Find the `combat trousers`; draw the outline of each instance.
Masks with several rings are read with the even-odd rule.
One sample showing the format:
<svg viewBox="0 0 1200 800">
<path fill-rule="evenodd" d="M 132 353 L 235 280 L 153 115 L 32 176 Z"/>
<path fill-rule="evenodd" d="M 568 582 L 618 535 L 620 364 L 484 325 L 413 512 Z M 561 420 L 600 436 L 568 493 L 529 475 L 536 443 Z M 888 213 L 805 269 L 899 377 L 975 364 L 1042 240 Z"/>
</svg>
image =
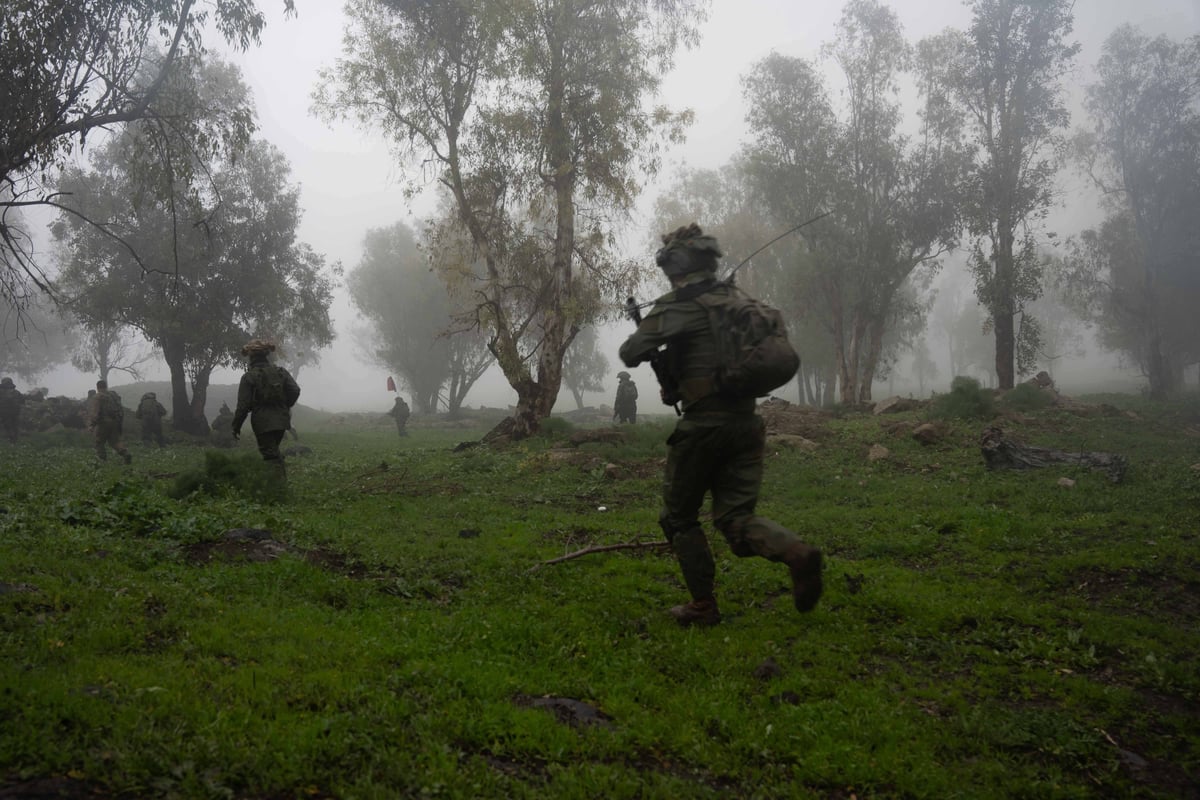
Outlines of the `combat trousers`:
<svg viewBox="0 0 1200 800">
<path fill-rule="evenodd" d="M 280 451 L 280 446 L 286 432 L 285 430 L 275 430 L 255 434 L 258 449 L 264 461 L 269 463 L 276 467 L 282 475 L 287 475 L 283 457 Z"/>
<path fill-rule="evenodd" d="M 781 562 L 785 553 L 800 540 L 797 534 L 770 519 L 755 513 L 762 477 L 765 446 L 765 424 L 759 415 L 716 412 L 684 415 L 667 441 L 669 447 L 663 485 L 663 506 L 659 522 L 679 562 L 687 588 L 695 601 L 713 598 L 715 567 L 709 543 L 699 520 L 699 513 L 706 493 L 711 494 L 714 525 L 721 531 L 734 554 L 740 557 L 757 556 Z"/>
<path fill-rule="evenodd" d="M 128 461 L 129 454 L 122 440 L 122 427 L 111 424 L 99 424 L 95 429 L 95 447 L 97 455 L 100 460 L 107 460 L 106 444 Z"/>
<path fill-rule="evenodd" d="M 141 431 L 141 437 L 143 444 L 149 445 L 153 441 L 161 448 L 165 446 L 161 423 L 158 425 L 143 425 Z"/>
</svg>

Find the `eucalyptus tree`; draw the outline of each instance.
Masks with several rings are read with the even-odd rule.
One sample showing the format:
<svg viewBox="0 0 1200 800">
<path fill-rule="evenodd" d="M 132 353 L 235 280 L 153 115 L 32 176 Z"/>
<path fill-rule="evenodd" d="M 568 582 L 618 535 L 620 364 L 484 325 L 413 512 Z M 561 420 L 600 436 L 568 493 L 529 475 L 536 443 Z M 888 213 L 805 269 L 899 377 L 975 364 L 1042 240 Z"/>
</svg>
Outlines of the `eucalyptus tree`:
<svg viewBox="0 0 1200 800">
<path fill-rule="evenodd" d="M 744 81 L 753 140 L 744 151 L 749 177 L 777 225 L 792 224 L 828 210 L 830 217 L 801 230 L 809 268 L 807 296 L 832 346 L 841 400 L 847 403 L 870 402 L 872 382 L 885 359 L 889 332 L 904 322 L 904 314 L 921 314 L 922 305 L 905 300 L 905 288 L 919 270 L 934 271 L 939 256 L 956 245 L 960 224 L 956 195 L 966 157 L 955 115 L 948 113 L 944 96 L 933 83 L 922 84 L 924 102 L 919 113 L 920 126 L 915 137 L 901 133 L 902 114 L 896 98 L 901 76 L 911 68 L 913 55 L 894 12 L 877 0 L 852 0 L 845 6 L 834 40 L 823 49 L 845 77 L 844 108 L 836 108 L 815 65 L 802 59 L 774 54 L 756 64 Z"/>
<path fill-rule="evenodd" d="M 171 376 L 174 426 L 184 431 L 201 432 L 208 427 L 203 414 L 212 370 L 238 363 L 238 350 L 248 336 L 268 336 L 287 348 L 288 336 L 325 345 L 333 338 L 328 311 L 333 287 L 322 257 L 295 237 L 300 220 L 299 188 L 289 182 L 290 167 L 280 151 L 262 141 L 233 142 L 204 151 L 177 135 L 175 126 L 155 120 L 128 126 L 94 153 L 90 167 L 65 170 L 58 189 L 73 203 L 52 228 L 63 259 L 59 285 L 72 312 L 94 319 L 109 317 L 135 328 L 161 350 Z M 242 113 L 248 105 L 247 91 L 235 68 L 216 62 L 197 66 L 186 81 L 179 74 L 170 119 Z"/>
<path fill-rule="evenodd" d="M 440 390 L 449 376 L 449 339 L 441 336 L 450 324 L 450 311 L 447 293 L 420 247 L 412 230 L 401 221 L 389 227 L 369 230 L 364 238 L 362 259 L 346 278 L 352 302 L 367 321 L 368 329 L 364 342 L 368 359 L 395 372 L 411 393 L 416 412 L 430 414 L 436 412 Z"/>
<path fill-rule="evenodd" d="M 17 213 L 32 206 L 64 208 L 52 185 L 58 168 L 71 161 L 86 144 L 100 140 L 116 126 L 160 116 L 159 100 L 173 70 L 203 53 L 202 32 L 211 27 L 228 42 L 244 50 L 257 42 L 265 20 L 255 0 L 222 0 L 216 4 L 189 0 L 6 0 L 0 7 L 0 142 L 0 295 L 20 309 L 37 289 L 50 292 L 52 286 L 34 254 L 32 240 L 17 222 Z M 205 134 L 193 129 L 187 137 L 199 145 Z M 286 11 L 293 12 L 293 0 L 283 0 Z"/>
<path fill-rule="evenodd" d="M 571 393 L 578 409 L 584 409 L 584 392 L 601 392 L 605 390 L 604 380 L 609 369 L 608 359 L 599 350 L 597 332 L 595 326 L 587 326 L 580 331 L 566 352 L 563 362 L 563 383 Z"/>
<path fill-rule="evenodd" d="M 976 294 L 990 316 L 995 342 L 995 372 L 1001 389 L 1013 388 L 1016 374 L 1030 371 L 1037 350 L 1036 325 L 1031 317 L 1020 325 L 1026 308 L 1041 292 L 1044 266 L 1038 250 L 1039 228 L 1054 200 L 1054 178 L 1061 163 L 1069 114 L 1063 100 L 1063 79 L 1080 48 L 1067 40 L 1072 31 L 1074 0 L 971 0 L 972 23 L 966 32 L 951 31 L 923 42 L 925 80 L 944 89 L 964 115 L 977 153 L 964 195 L 965 223 L 973 241 L 971 265 L 975 277 Z"/>
<path fill-rule="evenodd" d="M 70 356 L 71 365 L 82 372 L 95 374 L 98 379 L 108 382 L 113 372 L 123 372 L 135 380 L 142 379 L 141 366 L 155 357 L 153 352 L 139 346 L 132 338 L 127 325 L 111 317 L 77 318 L 71 323 L 77 335 L 76 344 Z"/>
<path fill-rule="evenodd" d="M 784 231 L 772 221 L 771 210 L 751 183 L 746 160 L 736 158 L 718 169 L 682 169 L 654 204 L 654 230 L 667 231 L 695 221 L 720 241 L 728 271 L 737 267 L 736 280 L 752 294 L 780 308 L 787 320 L 789 337 L 803 358 L 796 377 L 800 402 L 815 405 L 828 405 L 837 378 L 828 338 L 816 321 L 822 303 L 810 278 L 809 251 L 798 237 L 785 237 L 764 248 Z"/>
<path fill-rule="evenodd" d="M 1200 35 L 1178 42 L 1165 37 L 1150 38 L 1125 25 L 1109 36 L 1097 67 L 1098 80 L 1087 89 L 1086 104 L 1092 128 L 1078 137 L 1080 158 L 1106 199 L 1110 215 L 1099 228 L 1088 231 L 1072 243 L 1068 281 L 1097 324 L 1106 343 L 1131 356 L 1147 377 L 1151 396 L 1162 399 L 1181 386 L 1183 368 L 1200 360 L 1200 258 L 1200 95 Z"/>
<path fill-rule="evenodd" d="M 33 298 L 29 304 L 19 307 L 10 299 L 0 296 L 0 376 L 17 376 L 29 382 L 67 361 L 75 344 L 73 333 L 53 311 L 45 298 Z"/>
<path fill-rule="evenodd" d="M 658 134 L 678 135 L 687 116 L 645 106 L 679 46 L 694 40 L 704 0 L 465 0 L 449 4 L 418 0 L 350 0 L 343 57 L 325 75 L 315 106 L 329 117 L 347 116 L 386 132 L 400 157 L 417 168 L 410 173 L 415 188 L 426 178 L 438 182 L 453 199 L 455 231 L 430 236 L 432 247 L 446 237 L 466 236 L 473 251 L 464 261 L 483 264 L 483 276 L 472 285 L 474 325 L 488 332 L 488 347 L 518 398 L 515 413 L 496 432 L 527 436 L 552 409 L 561 385 L 563 355 L 582 326 L 593 321 L 627 291 L 632 280 L 614 253 L 615 227 L 631 207 L 640 185 L 658 169 Z"/>
</svg>

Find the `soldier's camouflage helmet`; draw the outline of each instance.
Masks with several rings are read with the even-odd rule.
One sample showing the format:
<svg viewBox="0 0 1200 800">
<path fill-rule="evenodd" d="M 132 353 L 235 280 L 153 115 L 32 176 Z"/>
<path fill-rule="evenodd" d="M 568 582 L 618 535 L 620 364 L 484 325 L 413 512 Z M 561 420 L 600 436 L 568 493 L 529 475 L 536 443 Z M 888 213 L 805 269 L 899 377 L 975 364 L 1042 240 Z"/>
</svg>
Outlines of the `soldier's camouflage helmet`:
<svg viewBox="0 0 1200 800">
<path fill-rule="evenodd" d="M 0 379 L 0 385 L 9 386 L 15 385 L 11 377 L 4 377 Z"/>
<path fill-rule="evenodd" d="M 675 277 L 699 271 L 708 271 L 715 272 L 717 268 L 717 259 L 723 255 L 715 237 L 706 235 L 695 222 L 660 236 L 664 246 L 656 252 L 656 263 L 668 277 Z"/>
<path fill-rule="evenodd" d="M 252 339 L 242 347 L 241 352 L 243 356 L 248 356 L 254 353 L 269 353 L 276 350 L 276 346 L 274 343 L 260 339 Z"/>
<path fill-rule="evenodd" d="M 625 371 L 621 371 L 617 373 L 618 379 L 625 380 L 631 377 L 629 372 Z"/>
<path fill-rule="evenodd" d="M 146 392 L 141 399 L 146 400 L 144 399 L 156 400 L 156 392 Z"/>
</svg>

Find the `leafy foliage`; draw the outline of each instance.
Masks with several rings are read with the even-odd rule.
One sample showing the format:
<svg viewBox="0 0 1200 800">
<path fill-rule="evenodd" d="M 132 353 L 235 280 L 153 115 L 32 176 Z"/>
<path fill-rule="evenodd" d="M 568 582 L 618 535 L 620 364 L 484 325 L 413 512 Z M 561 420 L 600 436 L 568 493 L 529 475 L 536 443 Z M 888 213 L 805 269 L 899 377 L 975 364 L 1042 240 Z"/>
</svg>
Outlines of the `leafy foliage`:
<svg viewBox="0 0 1200 800">
<path fill-rule="evenodd" d="M 1025 412 L 1041 410 L 1053 404 L 1053 398 L 1050 393 L 1028 382 L 1024 382 L 1003 393 L 998 403 L 1002 408 Z"/>
<path fill-rule="evenodd" d="M 949 113 L 964 115 L 977 152 L 963 196 L 966 226 L 973 238 L 971 265 L 976 280 L 976 296 L 989 313 L 996 342 L 996 373 L 1001 390 L 1014 387 L 1016 374 L 1031 371 L 1038 348 L 1036 323 L 1016 327 L 1016 319 L 1041 292 L 1043 263 L 1037 248 L 1037 230 L 1053 201 L 1054 178 L 1066 147 L 1063 131 L 1070 117 L 1063 100 L 1062 79 L 1080 48 L 1067 40 L 1073 29 L 1072 0 L 1049 0 L 1033 3 L 1017 0 L 971 0 L 972 22 L 967 32 L 950 31 L 921 43 L 924 80 L 944 96 Z"/>
<path fill-rule="evenodd" d="M 845 109 L 835 107 L 814 64 L 776 53 L 759 62 L 744 81 L 744 91 L 751 108 L 747 118 L 756 140 L 746 148 L 745 165 L 751 183 L 777 225 L 794 224 L 828 210 L 831 216 L 800 231 L 808 256 L 789 265 L 797 291 L 827 336 L 843 403 L 869 402 L 876 373 L 884 374 L 893 356 L 885 352 L 907 337 L 895 335 L 906 327 L 917 329 L 926 309 L 914 299 L 911 281 L 927 280 L 937 268 L 937 257 L 956 244 L 960 222 L 956 199 L 966 161 L 958 118 L 945 112 L 944 100 L 933 83 L 924 83 L 919 136 L 914 140 L 901 133 L 901 108 L 894 98 L 902 75 L 912 67 L 912 53 L 894 11 L 876 0 L 855 0 L 845 6 L 836 37 L 824 50 L 839 66 L 846 80 Z"/>
<path fill-rule="evenodd" d="M 72 196 L 72 212 L 62 214 L 53 231 L 64 262 L 59 286 L 69 295 L 73 313 L 88 320 L 113 320 L 135 328 L 160 349 L 171 373 L 174 424 L 182 430 L 203 433 L 206 390 L 213 369 L 235 363 L 239 349 L 249 336 L 270 337 L 286 347 L 291 333 L 310 346 L 327 344 L 333 337 L 329 313 L 332 281 L 324 269 L 324 258 L 295 238 L 300 219 L 299 188 L 289 183 L 290 167 L 280 152 L 263 141 L 232 142 L 202 154 L 185 141 L 148 123 L 128 127 L 95 153 L 91 169 L 73 168 L 65 172 L 59 187 Z M 248 92 L 235 68 L 213 61 L 173 87 L 184 94 L 162 94 L 161 103 L 172 99 L 180 115 L 241 115 Z M 176 163 L 190 163 L 189 170 L 162 169 L 156 153 L 163 143 L 170 148 Z M 159 266 L 147 275 L 146 260 Z M 105 219 L 103 226 L 90 223 L 90 219 Z"/>
<path fill-rule="evenodd" d="M 75 340 L 73 333 L 50 309 L 46 300 L 34 300 L 21 309 L 0 297 L 0 375 L 15 375 L 28 380 L 33 380 L 68 360 Z"/>
<path fill-rule="evenodd" d="M 1200 318 L 1195 311 L 1200 299 L 1200 268 L 1196 259 L 1200 238 L 1196 222 L 1200 207 L 1200 35 L 1179 43 L 1162 36 L 1152 40 L 1126 25 L 1109 36 L 1097 68 L 1098 81 L 1088 88 L 1086 105 L 1091 117 L 1091 129 L 1077 137 L 1079 159 L 1109 202 L 1109 215 L 1099 228 L 1087 230 L 1071 243 L 1065 281 L 1111 347 L 1129 356 L 1146 374 L 1151 394 L 1161 400 L 1181 386 L 1183 368 L 1200 360 Z"/>
<path fill-rule="evenodd" d="M 178 68 L 202 54 L 201 34 L 211 24 L 227 42 L 244 49 L 257 42 L 265 21 L 254 0 L 223 0 L 212 5 L 189 0 L 6 0 L 0 22 L 0 103 L 5 109 L 0 149 L 0 299 L 23 307 L 32 298 L 31 285 L 46 291 L 52 287 L 33 254 L 32 240 L 20 225 L 19 210 L 32 205 L 58 207 L 57 197 L 46 184 L 53 181 L 56 169 L 69 162 L 88 141 L 119 125 L 146 119 L 170 119 L 170 111 L 159 103 Z M 185 119 L 171 119 L 181 137 L 202 151 L 209 134 Z M 284 0 L 285 9 L 293 11 L 293 0 Z"/>
<path fill-rule="evenodd" d="M 401 221 L 388 228 L 371 230 L 365 235 L 363 259 L 347 278 L 351 298 L 368 322 L 368 330 L 363 332 L 364 347 L 370 359 L 397 373 L 410 391 L 418 413 L 436 413 L 443 388 L 447 393 L 447 405 L 452 411 L 460 407 L 470 389 L 492 362 L 473 331 L 454 330 L 452 291 L 442 283 L 412 231 Z"/>
<path fill-rule="evenodd" d="M 599 351 L 597 334 L 595 326 L 587 326 L 580 331 L 564 355 L 563 364 L 563 383 L 571 391 L 578 409 L 584 408 L 583 396 L 584 392 L 604 392 L 604 380 L 609 368 L 608 359 Z"/>
<path fill-rule="evenodd" d="M 660 133 L 674 135 L 686 118 L 659 108 L 647 113 L 643 101 L 654 92 L 678 45 L 693 41 L 702 3 L 695 0 L 519 3 L 491 0 L 456 3 L 409 3 L 354 0 L 346 7 L 350 22 L 344 59 L 324 74 L 316 105 L 329 116 L 345 116 L 384 130 L 403 159 L 420 159 L 422 176 L 432 176 L 450 195 L 453 212 L 439 219 L 428 239 L 436 263 L 468 270 L 470 309 L 462 314 L 463 326 L 489 332 L 488 347 L 518 398 L 510 429 L 519 436 L 530 434 L 551 411 L 560 391 L 563 355 L 581 327 L 603 315 L 603 297 L 618 301 L 629 289 L 629 269 L 615 253 L 615 218 L 629 209 L 642 181 L 656 173 Z"/>
<path fill-rule="evenodd" d="M 255 454 L 243 453 L 228 453 L 210 449 L 204 451 L 204 464 L 202 469 L 186 470 L 177 476 L 168 494 L 171 498 L 182 499 L 197 493 L 220 495 L 233 492 L 255 500 L 279 503 L 287 497 L 287 485 L 276 468 L 268 464 Z"/>
<path fill-rule="evenodd" d="M 978 380 L 968 376 L 955 376 L 952 381 L 949 392 L 935 397 L 930 408 L 930 416 L 936 419 L 986 419 L 992 417 L 994 404 L 992 392 L 982 388 Z"/>
</svg>

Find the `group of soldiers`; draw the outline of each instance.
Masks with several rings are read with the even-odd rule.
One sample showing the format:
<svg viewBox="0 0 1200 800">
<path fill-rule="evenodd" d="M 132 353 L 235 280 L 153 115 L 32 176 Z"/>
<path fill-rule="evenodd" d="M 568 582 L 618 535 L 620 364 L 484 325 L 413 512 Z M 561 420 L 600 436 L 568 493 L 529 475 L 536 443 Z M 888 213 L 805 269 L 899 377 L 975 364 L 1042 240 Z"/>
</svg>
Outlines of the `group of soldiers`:
<svg viewBox="0 0 1200 800">
<path fill-rule="evenodd" d="M 108 387 L 105 380 L 97 381 L 95 389 L 89 391 L 83 414 L 85 424 L 94 435 L 97 455 L 102 460 L 107 460 L 107 450 L 110 446 L 129 464 L 132 458 L 123 442 L 125 408 L 120 396 Z M 27 400 L 25 394 L 17 390 L 11 378 L 0 378 L 0 427 L 7 442 L 16 443 L 19 435 L 21 415 Z M 155 443 L 160 447 L 165 446 L 162 422 L 167 412 L 157 400 L 154 392 L 146 392 L 135 409 L 135 418 L 140 421 L 142 441 L 147 444 Z"/>
<path fill-rule="evenodd" d="M 268 356 L 275 348 L 274 344 L 255 338 L 241 349 L 250 362 L 239 384 L 237 410 L 232 410 L 224 403 L 212 427 L 217 444 L 237 442 L 244 421 L 249 417 L 262 458 L 277 468 L 282 475 L 285 471 L 279 445 L 286 432 L 298 437 L 291 423 L 291 409 L 299 397 L 300 388 L 287 370 L 270 362 Z M 93 434 L 97 459 L 106 462 L 110 448 L 128 464 L 133 460 L 124 440 L 126 410 L 121 396 L 100 379 L 84 403 L 84 423 Z M 145 392 L 134 411 L 134 418 L 140 422 L 142 442 L 148 446 L 166 447 L 162 426 L 168 410 L 157 400 L 156 392 Z M 21 413 L 26 401 L 25 395 L 16 388 L 10 377 L 0 378 L 0 430 L 10 443 L 16 443 L 19 435 Z"/>
<path fill-rule="evenodd" d="M 650 362 L 661 385 L 664 402 L 678 403 L 681 417 L 669 438 L 659 524 L 678 561 L 691 600 L 668 610 L 681 626 L 717 624 L 721 619 L 715 593 L 716 572 L 713 554 L 698 515 L 706 496 L 711 497 L 713 523 L 726 539 L 734 556 L 759 556 L 787 567 L 795 608 L 803 613 L 815 607 L 822 593 L 822 554 L 780 523 L 755 513 L 764 468 L 765 424 L 756 411 L 756 396 L 742 396 L 719 387 L 714 378 L 721 368 L 720 346 L 706 309 L 709 304 L 744 296 L 731 280 L 717 281 L 718 258 L 722 255 L 716 240 L 694 224 L 665 235 L 655 260 L 671 283 L 671 291 L 659 298 L 618 352 L 626 367 Z M 227 431 L 235 442 L 248 417 L 263 459 L 286 476 L 280 444 L 291 425 L 291 412 L 301 389 L 287 370 L 269 361 L 274 344 L 256 338 L 242 347 L 249 364 L 240 382 L 236 410 L 224 405 L 213 426 L 219 435 Z M 88 405 L 88 422 L 95 434 L 97 456 L 104 461 L 109 446 L 129 463 L 131 456 L 121 440 L 124 412 L 119 396 L 100 381 Z M 151 392 L 144 395 L 134 416 L 141 421 L 143 442 L 163 445 L 162 420 L 166 411 Z M 15 441 L 22 397 L 9 378 L 0 379 L 0 426 L 8 440 Z M 636 423 L 637 390 L 628 372 L 621 371 L 613 421 Z M 390 412 L 400 436 L 405 436 L 411 409 L 398 395 Z"/>
</svg>

